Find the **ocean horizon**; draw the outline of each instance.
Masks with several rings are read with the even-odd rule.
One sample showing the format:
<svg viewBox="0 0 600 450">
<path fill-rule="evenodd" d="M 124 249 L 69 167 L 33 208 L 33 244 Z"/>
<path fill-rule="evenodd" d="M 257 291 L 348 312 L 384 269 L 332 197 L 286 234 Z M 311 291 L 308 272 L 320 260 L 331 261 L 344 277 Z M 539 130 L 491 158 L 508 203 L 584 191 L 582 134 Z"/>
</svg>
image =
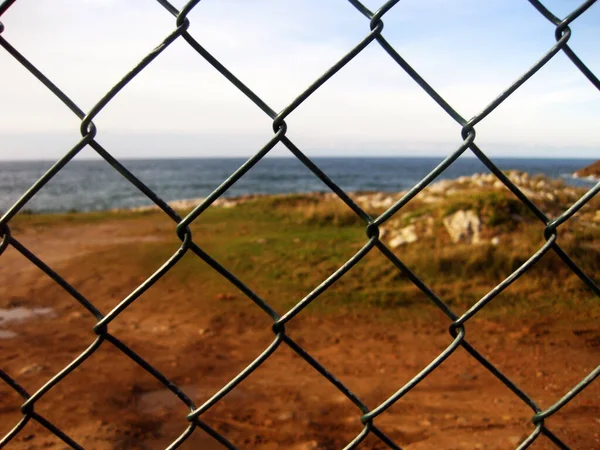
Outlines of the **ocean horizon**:
<svg viewBox="0 0 600 450">
<path fill-rule="evenodd" d="M 39 192 L 34 196 L 24 209 L 33 212 L 96 211 L 145 206 L 153 203 L 103 160 L 88 159 L 71 161 Z M 121 159 L 121 163 L 167 202 L 206 197 L 248 159 L 237 157 L 201 157 L 196 158 L 144 159 Z M 398 192 L 412 187 L 442 161 L 442 157 L 383 156 L 379 157 L 315 157 L 311 160 L 339 186 L 348 192 L 367 191 Z M 279 194 L 329 191 L 328 187 L 295 158 L 268 156 L 259 162 L 225 193 L 223 197 L 234 197 L 251 194 Z M 493 162 L 502 170 L 515 170 L 563 179 L 566 184 L 585 187 L 593 186 L 593 181 L 572 177 L 573 172 L 591 164 L 595 160 L 586 158 L 506 158 L 493 158 Z M 54 161 L 45 160 L 29 161 L 0 161 L 0 211 L 6 211 L 51 167 Z M 437 179 L 452 179 L 490 171 L 476 157 L 460 157 Z"/>
</svg>

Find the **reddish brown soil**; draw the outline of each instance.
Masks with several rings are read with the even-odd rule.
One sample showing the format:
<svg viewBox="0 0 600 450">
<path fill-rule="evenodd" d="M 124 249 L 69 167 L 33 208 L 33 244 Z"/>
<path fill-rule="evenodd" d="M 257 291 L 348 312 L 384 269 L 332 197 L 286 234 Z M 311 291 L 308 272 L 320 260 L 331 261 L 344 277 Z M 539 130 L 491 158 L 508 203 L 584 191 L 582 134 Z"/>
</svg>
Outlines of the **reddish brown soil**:
<svg viewBox="0 0 600 450">
<path fill-rule="evenodd" d="M 222 295 L 203 301 L 202 285 L 196 292 L 180 292 L 166 279 L 130 307 L 111 324 L 108 330 L 181 387 L 200 406 L 269 345 L 273 338 L 269 318 L 225 283 Z M 350 401 L 284 344 L 251 376 L 201 417 L 239 448 L 308 450 L 342 448 L 361 431 L 360 412 Z M 84 447 L 101 449 L 164 448 L 186 429 L 188 409 L 152 377 L 106 341 L 97 352 L 38 401 L 34 410 L 55 424 Z M 376 424 L 404 449 L 514 449 L 534 428 L 530 421 L 533 413 L 523 402 L 461 348 L 398 403 L 375 419 Z M 434 320 L 388 320 L 375 313 L 314 314 L 307 310 L 287 325 L 288 334 L 373 409 L 412 378 L 453 341 L 447 331 L 448 321 L 441 317 Z M 552 405 L 600 362 L 600 328 L 583 314 L 532 320 L 522 317 L 507 317 L 497 320 L 473 319 L 467 326 L 468 340 L 544 408 Z M 95 340 L 93 317 L 11 247 L 1 257 L 0 308 L 52 306 L 55 314 L 5 326 L 18 336 L 0 340 L 0 368 L 33 393 Z M 71 263 L 74 255 L 97 254 L 99 261 L 107 242 L 126 246 L 139 238 L 115 223 L 23 232 L 17 237 L 88 296 L 105 313 L 148 274 L 134 274 L 113 265 L 99 274 L 89 266 Z M 600 384 L 598 380 L 547 422 L 548 427 L 574 449 L 600 448 Z M 67 448 L 64 443 L 32 420 L 8 445 L 9 449 Z M 19 421 L 22 399 L 0 382 L 0 435 L 4 435 Z M 181 448 L 214 450 L 222 447 L 198 428 Z M 138 223 L 134 234 L 152 241 L 152 226 Z M 360 445 L 360 449 L 382 449 L 386 446 L 371 436 Z M 555 448 L 542 435 L 531 449 Z"/>
</svg>

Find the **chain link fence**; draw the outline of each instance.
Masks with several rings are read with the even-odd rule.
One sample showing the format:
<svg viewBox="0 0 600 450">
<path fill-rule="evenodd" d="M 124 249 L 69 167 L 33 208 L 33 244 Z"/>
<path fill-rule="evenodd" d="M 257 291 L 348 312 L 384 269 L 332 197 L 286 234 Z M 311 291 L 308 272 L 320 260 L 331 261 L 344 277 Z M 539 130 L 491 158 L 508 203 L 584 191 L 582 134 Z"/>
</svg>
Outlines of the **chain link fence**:
<svg viewBox="0 0 600 450">
<path fill-rule="evenodd" d="M 36 403 L 58 383 L 68 383 L 68 375 L 107 342 L 111 344 L 153 376 L 189 408 L 189 415 L 180 419 L 187 428 L 168 448 L 177 448 L 193 433 L 207 433 L 225 448 L 236 449 L 228 439 L 203 421 L 202 416 L 270 357 L 283 344 L 293 350 L 353 403 L 364 427 L 345 448 L 354 449 L 369 435 L 375 435 L 388 449 L 402 448 L 378 428 L 376 419 L 429 375 L 459 347 L 463 348 L 533 411 L 532 432 L 518 445 L 518 449 L 525 449 L 543 435 L 558 448 L 569 448 L 546 424 L 547 419 L 561 409 L 599 376 L 600 365 L 593 370 L 548 409 L 541 409 L 532 398 L 484 357 L 466 338 L 467 323 L 485 306 L 533 266 L 546 252 L 555 252 L 574 273 L 600 298 L 600 288 L 563 250 L 557 242 L 560 227 L 600 191 L 600 182 L 556 218 L 548 217 L 503 173 L 477 144 L 475 127 L 558 53 L 563 52 L 588 80 L 600 91 L 600 81 L 568 45 L 572 34 L 570 25 L 597 1 L 587 0 L 562 19 L 557 17 L 538 0 L 529 0 L 532 6 L 555 26 L 556 43 L 522 75 L 478 114 L 467 120 L 437 93 L 383 36 L 384 17 L 400 0 L 389 1 L 374 12 L 357 0 L 349 0 L 350 5 L 365 17 L 365 37 L 279 113 L 274 110 L 222 64 L 188 32 L 190 25 L 187 15 L 198 5 L 199 0 L 189 1 L 181 11 L 165 0 L 156 0 L 175 20 L 175 29 L 100 99 L 90 111 L 84 112 L 56 85 L 1 35 L 0 46 L 42 83 L 81 120 L 81 139 L 40 178 L 0 219 L 0 254 L 10 245 L 59 285 L 98 320 L 93 330 L 97 337 L 88 348 L 35 392 L 29 393 L 12 377 L 0 369 L 0 379 L 23 398 L 22 418 L 0 442 L 1 448 L 15 438 L 30 420 L 36 421 L 74 449 L 83 448 L 64 432 L 35 410 Z M 272 119 L 273 137 L 185 217 L 181 216 L 96 141 L 97 131 L 93 121 L 109 102 L 176 40 L 183 40 L 268 116 Z M 453 119 L 461 126 L 461 144 L 433 170 L 379 217 L 372 217 L 356 203 L 288 138 L 286 119 L 300 105 L 349 62 L 370 45 L 378 45 Z M 303 299 L 282 315 L 194 242 L 189 225 L 280 142 L 365 222 L 367 241 L 360 250 Z M 182 245 L 162 266 L 106 315 L 14 237 L 10 230 L 11 219 L 70 161 L 85 147 L 90 147 L 120 174 L 158 206 L 173 222 L 173 228 Z M 457 314 L 392 252 L 379 238 L 379 228 L 406 205 L 468 149 L 544 224 L 545 243 L 521 266 L 461 315 Z M 354 394 L 332 373 L 286 334 L 286 324 L 296 316 L 371 251 L 380 251 L 449 318 L 450 344 L 419 373 L 381 404 L 369 407 Z M 255 360 L 203 404 L 198 405 L 180 388 L 108 331 L 110 323 L 179 262 L 185 253 L 193 253 L 209 265 L 273 320 L 273 341 Z M 17 1 L 6 0 L 0 3 L 0 17 Z M 0 21 L 0 33 L 5 29 Z"/>
</svg>

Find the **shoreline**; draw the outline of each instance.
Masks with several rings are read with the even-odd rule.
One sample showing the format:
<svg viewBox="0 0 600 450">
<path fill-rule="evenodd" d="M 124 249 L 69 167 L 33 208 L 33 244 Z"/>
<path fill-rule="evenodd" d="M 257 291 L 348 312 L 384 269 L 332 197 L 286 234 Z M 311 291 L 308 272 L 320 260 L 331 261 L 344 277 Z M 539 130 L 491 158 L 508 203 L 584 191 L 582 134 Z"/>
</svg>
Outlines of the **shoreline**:
<svg viewBox="0 0 600 450">
<path fill-rule="evenodd" d="M 500 191 L 507 189 L 505 185 L 491 173 L 476 173 L 470 176 L 463 176 L 453 179 L 441 179 L 435 180 L 422 190 L 415 198 L 425 203 L 437 203 L 446 197 L 465 192 L 490 189 Z M 540 174 L 532 175 L 526 172 L 516 171 L 506 171 L 508 177 L 525 195 L 533 200 L 552 200 L 558 196 L 560 191 L 574 199 L 581 195 L 586 188 L 565 184 L 564 177 L 558 178 L 553 178 Z M 251 201 L 265 199 L 314 199 L 318 201 L 342 201 L 336 194 L 330 191 L 314 191 L 310 192 L 265 194 L 247 194 L 231 197 L 221 197 L 215 200 L 210 206 L 225 208 L 232 208 Z M 375 190 L 347 191 L 348 196 L 362 207 L 378 209 L 387 209 L 406 194 L 410 190 L 394 191 Z M 206 197 L 183 199 L 166 202 L 170 207 L 176 210 L 182 210 L 193 209 L 205 201 Z M 112 212 L 139 212 L 160 210 L 157 205 L 144 205 L 131 208 L 116 208 L 108 211 Z"/>
<path fill-rule="evenodd" d="M 273 198 L 286 198 L 293 197 L 330 199 L 337 198 L 336 194 L 328 190 L 315 191 L 272 193 L 249 193 L 227 197 L 223 196 L 214 201 L 211 206 L 226 208 L 232 208 L 238 205 L 253 200 Z M 63 210 L 36 210 L 25 207 L 20 214 L 30 214 L 41 215 L 45 214 L 100 213 L 138 212 L 161 210 L 156 204 L 142 204 L 138 206 L 97 209 L 85 209 L 79 210 L 75 208 Z M 564 183 L 566 189 L 577 190 L 589 188 L 568 182 L 568 180 L 575 180 L 589 184 L 599 182 L 600 178 L 591 175 L 582 177 L 575 173 L 569 174 L 561 174 L 557 179 L 543 174 L 537 174 L 516 170 L 512 170 L 504 172 L 512 179 L 516 173 L 531 179 L 542 179 L 551 184 Z M 424 191 L 431 189 L 439 190 L 438 185 L 450 185 L 454 183 L 463 184 L 467 180 L 486 179 L 488 184 L 495 184 L 497 188 L 502 184 L 492 173 L 476 173 L 469 176 L 460 176 L 452 179 L 440 178 L 434 180 Z M 399 197 L 405 194 L 407 190 L 397 191 L 389 190 L 360 190 L 358 191 L 347 191 L 348 195 L 355 200 L 359 198 L 388 197 Z M 197 197 L 171 200 L 166 202 L 170 207 L 176 210 L 185 210 L 192 209 L 201 204 L 208 197 Z M 530 187 L 524 186 L 526 195 L 535 198 L 536 194 Z M 387 201 L 388 207 L 393 204 Z M 518 185 L 519 177 L 515 179 Z M 473 189 L 478 187 L 473 185 Z"/>
<path fill-rule="evenodd" d="M 570 176 L 570 177 L 574 179 L 586 181 L 588 181 L 592 183 L 600 182 L 600 177 L 592 175 L 584 176 L 580 176 L 576 173 L 575 173 Z"/>
</svg>

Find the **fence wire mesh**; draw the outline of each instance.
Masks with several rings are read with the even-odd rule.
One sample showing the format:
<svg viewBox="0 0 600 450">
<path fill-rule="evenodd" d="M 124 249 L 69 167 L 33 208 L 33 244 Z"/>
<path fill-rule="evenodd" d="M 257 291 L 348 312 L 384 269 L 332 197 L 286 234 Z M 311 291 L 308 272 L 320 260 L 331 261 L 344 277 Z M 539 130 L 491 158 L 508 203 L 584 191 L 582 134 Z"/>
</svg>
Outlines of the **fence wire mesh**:
<svg viewBox="0 0 600 450">
<path fill-rule="evenodd" d="M 377 426 L 376 418 L 407 394 L 444 362 L 457 348 L 462 347 L 532 410 L 531 432 L 516 448 L 525 450 L 542 435 L 558 448 L 569 448 L 545 423 L 599 376 L 600 365 L 593 370 L 550 407 L 543 409 L 525 392 L 472 346 L 466 338 L 466 325 L 479 311 L 532 267 L 546 252 L 555 252 L 574 273 L 600 298 L 600 289 L 591 277 L 570 258 L 557 242 L 560 227 L 600 191 L 600 182 L 556 218 L 549 217 L 502 172 L 477 144 L 475 127 L 557 54 L 562 51 L 596 89 L 600 89 L 600 81 L 568 45 L 572 32 L 570 25 L 597 1 L 587 0 L 562 19 L 557 17 L 538 0 L 529 0 L 530 4 L 555 26 L 556 44 L 480 112 L 467 120 L 435 91 L 386 39 L 383 33 L 384 17 L 400 0 L 387 1 L 374 13 L 358 0 L 349 0 L 350 5 L 366 18 L 364 38 L 342 58 L 333 65 L 279 113 L 274 110 L 197 41 L 188 31 L 190 23 L 187 17 L 201 0 L 190 1 L 180 11 L 166 0 L 156 0 L 175 20 L 175 29 L 101 98 L 90 111 L 84 112 L 56 85 L 1 35 L 0 46 L 44 85 L 81 120 L 81 139 L 40 178 L 22 196 L 0 219 L 0 254 L 11 246 L 44 272 L 97 320 L 93 330 L 96 336 L 87 349 L 33 393 L 26 391 L 15 378 L 0 369 L 0 379 L 25 400 L 21 406 L 22 417 L 10 432 L 0 440 L 0 448 L 6 445 L 17 436 L 29 421 L 36 421 L 72 448 L 83 448 L 75 440 L 35 410 L 35 404 L 59 383 L 68 383 L 69 374 L 87 361 L 90 356 L 108 342 L 152 375 L 189 408 L 189 415 L 180 418 L 185 431 L 167 447 L 176 449 L 194 433 L 206 433 L 225 448 L 237 448 L 227 438 L 202 420 L 202 416 L 269 358 L 283 344 L 293 350 L 355 405 L 363 428 L 344 448 L 354 449 L 369 435 L 374 435 L 385 446 L 392 449 L 402 448 Z M 272 120 L 273 134 L 271 139 L 186 216 L 182 217 L 129 170 L 96 140 L 98 131 L 93 121 L 120 91 L 177 40 L 183 40 Z M 288 128 L 285 120 L 309 97 L 370 45 L 378 45 L 461 127 L 461 143 L 443 161 L 383 214 L 373 218 L 293 143 L 287 134 Z M 242 281 L 194 242 L 189 226 L 235 183 L 278 144 L 282 144 L 304 165 L 365 222 L 367 241 L 359 251 L 291 309 L 281 315 Z M 109 312 L 105 314 L 11 234 L 10 221 L 70 161 L 86 147 L 90 147 L 121 175 L 144 194 L 173 221 L 174 230 L 182 245 L 162 266 Z M 379 237 L 380 228 L 443 172 L 469 149 L 544 225 L 545 244 L 522 265 L 461 315 L 456 313 L 393 253 Z M 420 372 L 381 404 L 369 407 L 325 367 L 286 334 L 286 324 L 290 321 L 369 253 L 376 250 L 385 256 L 448 317 L 450 338 L 447 347 Z M 193 253 L 209 265 L 273 320 L 273 341 L 258 357 L 203 404 L 197 406 L 189 395 L 110 332 L 110 323 L 176 265 L 186 253 Z M 0 17 L 17 1 L 6 0 L 0 4 Z M 0 34 L 5 27 L 0 21 Z"/>
</svg>

